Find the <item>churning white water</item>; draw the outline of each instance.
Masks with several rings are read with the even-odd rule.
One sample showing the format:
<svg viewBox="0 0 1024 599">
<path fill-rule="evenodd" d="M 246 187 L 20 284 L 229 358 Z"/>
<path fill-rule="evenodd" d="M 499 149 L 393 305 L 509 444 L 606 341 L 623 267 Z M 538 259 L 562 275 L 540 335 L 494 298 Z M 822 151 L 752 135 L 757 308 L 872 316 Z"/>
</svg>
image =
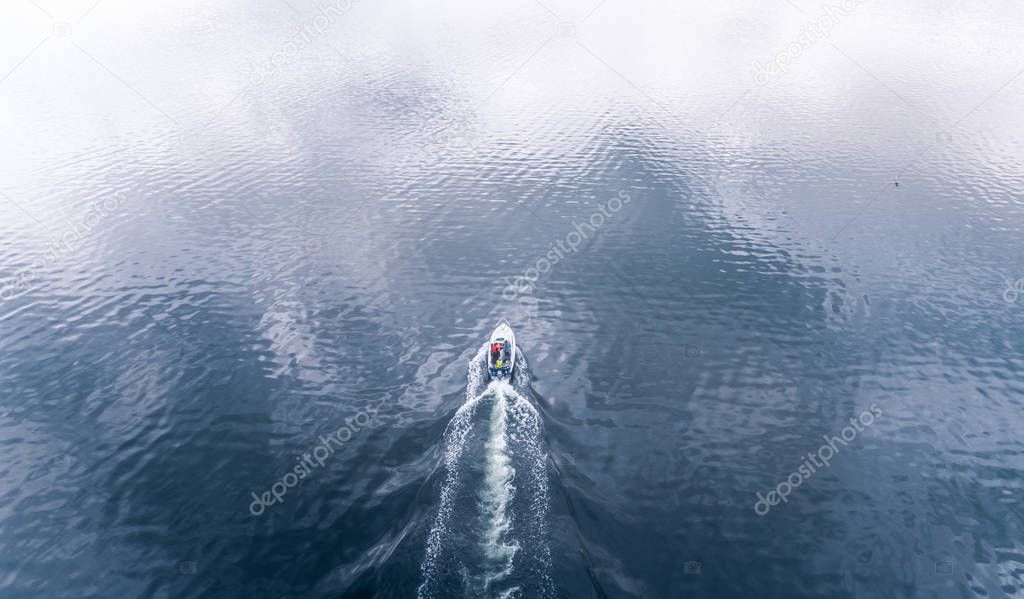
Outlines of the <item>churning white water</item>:
<svg viewBox="0 0 1024 599">
<path fill-rule="evenodd" d="M 550 553 L 547 542 L 547 513 L 548 509 L 546 455 L 542 450 L 541 419 L 532 404 L 515 386 L 529 381 L 520 354 L 516 359 L 523 369 L 511 384 L 505 381 L 486 382 L 485 347 L 471 361 L 468 376 L 467 401 L 455 414 L 446 432 L 445 473 L 437 516 L 428 538 L 426 556 L 421 567 L 423 581 L 419 589 L 419 597 L 450 595 L 455 587 L 468 596 L 515 597 L 522 595 L 521 581 L 526 580 L 538 589 L 530 595 L 546 595 L 550 588 Z M 479 406 L 489 404 L 491 412 L 484 428 L 478 425 Z M 475 442 L 481 451 L 480 460 L 474 462 L 465 450 Z M 466 475 L 471 466 L 482 464 L 483 474 L 476 479 Z M 479 487 L 473 494 L 462 488 L 467 480 L 479 481 Z M 529 502 L 515 502 L 516 493 L 529 493 Z M 525 513 L 517 513 L 516 505 L 526 505 Z M 468 539 L 472 542 L 457 543 L 455 539 Z M 468 496 L 472 504 L 463 505 Z"/>
<path fill-rule="evenodd" d="M 499 582 L 512 571 L 515 554 L 519 547 L 511 535 L 512 522 L 509 512 L 509 505 L 515 490 L 513 486 L 515 471 L 508 453 L 507 432 L 508 417 L 507 410 L 507 396 L 501 386 L 508 386 L 504 383 L 495 383 L 493 387 L 494 397 L 489 429 L 489 437 L 485 447 L 486 456 L 484 484 L 479 495 L 484 534 L 482 546 L 488 571 L 484 573 L 483 590 L 488 590 L 492 583 Z"/>
</svg>

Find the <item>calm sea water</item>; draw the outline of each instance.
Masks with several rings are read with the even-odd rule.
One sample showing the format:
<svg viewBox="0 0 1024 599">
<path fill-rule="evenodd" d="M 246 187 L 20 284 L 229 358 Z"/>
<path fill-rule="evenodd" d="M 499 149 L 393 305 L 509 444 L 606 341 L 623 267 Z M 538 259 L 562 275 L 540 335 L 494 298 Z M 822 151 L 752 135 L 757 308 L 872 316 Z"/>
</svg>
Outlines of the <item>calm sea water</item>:
<svg viewBox="0 0 1024 599">
<path fill-rule="evenodd" d="M 398 2 L 282 0 L 39 2 L 5 2 L 0 22 L 0 595 L 7 597 L 476 597 L 992 597 L 1024 595 L 1024 243 L 1024 11 L 1016 2 L 720 2 L 687 4 L 608 2 Z M 517 330 L 522 362 L 513 382 L 489 383 L 482 370 L 482 344 L 501 317 Z"/>
</svg>

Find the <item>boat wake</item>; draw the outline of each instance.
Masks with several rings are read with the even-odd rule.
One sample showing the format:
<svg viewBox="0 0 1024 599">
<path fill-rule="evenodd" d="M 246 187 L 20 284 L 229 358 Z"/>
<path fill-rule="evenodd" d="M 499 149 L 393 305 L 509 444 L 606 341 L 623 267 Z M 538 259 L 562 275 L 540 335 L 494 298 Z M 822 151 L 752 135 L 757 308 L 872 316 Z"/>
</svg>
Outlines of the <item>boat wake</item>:
<svg viewBox="0 0 1024 599">
<path fill-rule="evenodd" d="M 423 578 L 418 594 L 420 598 L 458 595 L 512 598 L 519 597 L 553 596 L 547 526 L 548 498 L 547 456 L 543 449 L 541 418 L 529 399 L 529 378 L 525 358 L 517 351 L 513 381 L 487 381 L 487 349 L 484 345 L 470 363 L 466 402 L 456 413 L 446 430 L 445 469 L 438 512 L 428 538 L 425 558 L 421 567 Z"/>
</svg>

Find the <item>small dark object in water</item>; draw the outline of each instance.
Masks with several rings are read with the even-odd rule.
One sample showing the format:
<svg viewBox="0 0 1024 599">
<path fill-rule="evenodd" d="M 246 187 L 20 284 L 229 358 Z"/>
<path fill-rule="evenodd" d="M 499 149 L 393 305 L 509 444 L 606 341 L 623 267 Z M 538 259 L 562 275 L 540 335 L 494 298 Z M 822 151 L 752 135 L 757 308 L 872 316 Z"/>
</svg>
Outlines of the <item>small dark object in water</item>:
<svg viewBox="0 0 1024 599">
<path fill-rule="evenodd" d="M 897 180 L 895 183 L 894 181 L 894 186 L 897 187 L 899 187 L 899 183 Z"/>
</svg>

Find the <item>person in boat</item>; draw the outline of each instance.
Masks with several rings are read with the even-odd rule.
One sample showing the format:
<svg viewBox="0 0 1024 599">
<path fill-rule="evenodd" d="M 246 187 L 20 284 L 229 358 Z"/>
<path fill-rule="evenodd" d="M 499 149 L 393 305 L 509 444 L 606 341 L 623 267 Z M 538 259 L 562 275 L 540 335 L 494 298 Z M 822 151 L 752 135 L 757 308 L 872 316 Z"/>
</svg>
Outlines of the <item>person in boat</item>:
<svg viewBox="0 0 1024 599">
<path fill-rule="evenodd" d="M 492 361 L 496 362 L 500 360 L 502 351 L 502 343 L 493 343 L 491 347 Z"/>
</svg>

